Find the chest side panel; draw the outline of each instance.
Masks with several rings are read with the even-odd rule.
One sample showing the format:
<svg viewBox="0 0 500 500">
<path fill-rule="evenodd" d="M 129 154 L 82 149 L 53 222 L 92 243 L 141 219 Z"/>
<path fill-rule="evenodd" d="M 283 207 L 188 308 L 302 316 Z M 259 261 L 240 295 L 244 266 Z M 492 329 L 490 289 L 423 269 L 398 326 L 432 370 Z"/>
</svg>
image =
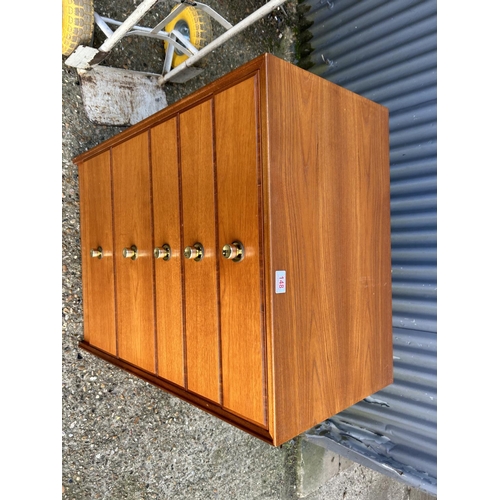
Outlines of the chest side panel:
<svg viewBox="0 0 500 500">
<path fill-rule="evenodd" d="M 382 388 L 392 381 L 392 358 L 388 118 L 386 109 L 300 69 L 275 59 L 270 61 L 268 78 L 269 92 L 269 175 L 271 231 L 270 235 L 273 302 L 273 358 L 276 398 L 277 441 L 282 443 Z M 286 270 L 286 292 L 276 295 L 274 277 L 277 270 Z"/>
</svg>

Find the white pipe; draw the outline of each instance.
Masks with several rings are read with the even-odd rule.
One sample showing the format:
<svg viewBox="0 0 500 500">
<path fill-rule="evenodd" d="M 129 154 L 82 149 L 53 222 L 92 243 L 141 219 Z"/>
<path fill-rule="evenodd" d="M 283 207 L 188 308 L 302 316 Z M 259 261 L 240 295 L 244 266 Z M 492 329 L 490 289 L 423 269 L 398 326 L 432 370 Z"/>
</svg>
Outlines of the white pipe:
<svg viewBox="0 0 500 500">
<path fill-rule="evenodd" d="M 284 3 L 287 0 L 271 0 L 253 13 L 231 28 L 219 37 L 200 50 L 197 54 L 189 58 L 183 63 L 159 78 L 158 84 L 162 85 L 171 78 L 186 68 L 191 66 L 194 64 L 207 54 L 224 43 L 229 39 L 269 13 L 277 7 Z"/>
</svg>

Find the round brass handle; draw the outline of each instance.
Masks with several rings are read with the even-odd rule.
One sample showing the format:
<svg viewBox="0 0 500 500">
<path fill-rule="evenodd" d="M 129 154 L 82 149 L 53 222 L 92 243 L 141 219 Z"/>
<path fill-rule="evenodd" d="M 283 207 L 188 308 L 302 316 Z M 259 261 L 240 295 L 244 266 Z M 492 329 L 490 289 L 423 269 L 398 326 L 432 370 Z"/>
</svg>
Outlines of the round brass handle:
<svg viewBox="0 0 500 500">
<path fill-rule="evenodd" d="M 154 252 L 153 252 L 155 259 L 162 259 L 166 261 L 168 261 L 171 257 L 171 249 L 169 245 L 167 244 L 163 244 L 162 247 L 158 247 L 154 248 Z"/>
<path fill-rule="evenodd" d="M 136 260 L 138 255 L 137 247 L 134 245 L 133 245 L 129 248 L 124 248 L 122 252 L 123 257 L 126 258 L 131 258 L 132 260 Z"/>
<path fill-rule="evenodd" d="M 197 262 L 201 260 L 204 256 L 204 250 L 203 246 L 199 243 L 194 243 L 193 246 L 189 246 L 184 249 L 184 256 L 188 259 L 193 260 Z"/>
<path fill-rule="evenodd" d="M 91 258 L 95 258 L 102 259 L 103 254 L 102 251 L 102 247 L 100 246 L 96 249 L 92 249 L 90 250 L 90 254 Z"/>
<path fill-rule="evenodd" d="M 238 241 L 235 241 L 230 244 L 224 245 L 222 249 L 222 256 L 226 259 L 231 260 L 236 263 L 241 261 L 244 257 L 244 247 L 242 243 Z"/>
</svg>

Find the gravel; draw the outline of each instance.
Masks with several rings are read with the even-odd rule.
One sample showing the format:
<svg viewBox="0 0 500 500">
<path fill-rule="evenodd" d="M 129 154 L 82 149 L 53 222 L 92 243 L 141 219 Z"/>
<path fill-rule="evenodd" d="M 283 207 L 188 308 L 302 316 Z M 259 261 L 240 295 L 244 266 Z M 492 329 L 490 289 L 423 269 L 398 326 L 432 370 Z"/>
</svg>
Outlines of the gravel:
<svg viewBox="0 0 500 500">
<path fill-rule="evenodd" d="M 79 223 L 78 171 L 71 159 L 124 129 L 90 123 L 84 109 L 76 70 L 65 65 L 63 56 L 62 65 L 62 481 L 63 499 L 85 500 L 102 499 L 122 500 L 157 499 L 286 499 L 295 497 L 294 461 L 296 444 L 293 440 L 280 448 L 274 448 L 121 370 L 79 349 L 78 344 L 83 338 L 82 292 Z M 294 43 L 296 1 L 287 1 L 283 7 L 256 23 L 205 58 L 206 68 L 202 74 L 185 84 L 165 84 L 167 102 L 171 104 L 264 52 L 269 52 L 295 63 Z M 130 38 L 123 40 L 103 64 L 121 68 L 159 73 L 163 63 L 163 46 L 161 42 L 144 39 Z M 256 0 L 206 1 L 233 24 L 266 3 Z M 105 16 L 123 20 L 140 1 L 95 0 L 95 10 Z M 97 47 L 103 40 L 97 28 L 93 44 Z M 175 4 L 168 0 L 156 20 Z"/>
</svg>

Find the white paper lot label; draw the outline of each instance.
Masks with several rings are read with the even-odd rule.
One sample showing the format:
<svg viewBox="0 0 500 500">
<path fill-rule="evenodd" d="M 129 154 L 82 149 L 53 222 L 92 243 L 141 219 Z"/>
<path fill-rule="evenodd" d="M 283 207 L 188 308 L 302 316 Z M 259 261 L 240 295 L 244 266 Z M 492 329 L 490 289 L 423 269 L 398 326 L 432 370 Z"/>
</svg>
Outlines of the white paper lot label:
<svg viewBox="0 0 500 500">
<path fill-rule="evenodd" d="M 277 294 L 281 294 L 286 292 L 286 271 L 282 270 L 280 270 L 275 272 L 275 293 Z"/>
</svg>

